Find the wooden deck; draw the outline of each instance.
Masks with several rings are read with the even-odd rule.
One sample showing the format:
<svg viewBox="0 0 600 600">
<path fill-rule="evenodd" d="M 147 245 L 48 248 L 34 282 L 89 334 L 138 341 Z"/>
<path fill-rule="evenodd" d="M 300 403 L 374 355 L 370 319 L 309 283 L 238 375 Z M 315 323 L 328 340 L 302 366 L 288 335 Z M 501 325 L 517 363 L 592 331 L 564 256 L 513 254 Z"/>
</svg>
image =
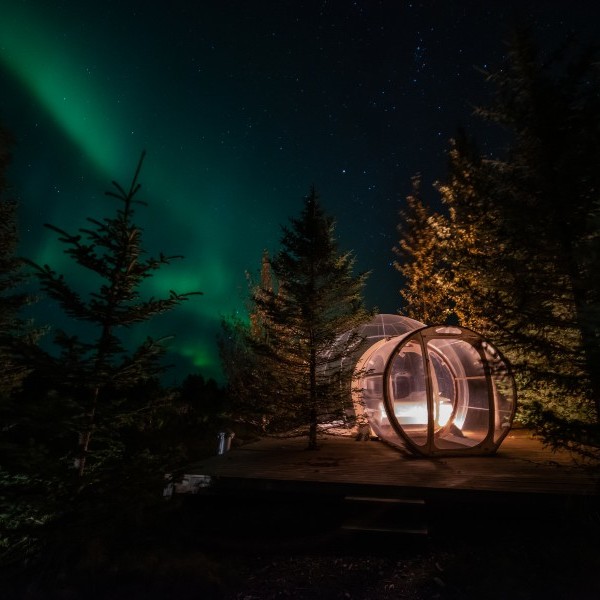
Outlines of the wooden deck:
<svg viewBox="0 0 600 600">
<path fill-rule="evenodd" d="M 422 458 L 410 457 L 381 441 L 356 441 L 351 437 L 322 435 L 319 451 L 306 451 L 306 438 L 278 439 L 268 438 L 236 448 L 223 455 L 212 457 L 190 466 L 183 484 L 175 489 L 179 492 L 217 491 L 262 492 L 317 492 L 321 494 L 360 493 L 380 497 L 415 497 L 429 499 L 514 496 L 539 498 L 543 496 L 597 499 L 600 495 L 600 469 L 575 464 L 566 452 L 554 453 L 546 449 L 525 430 L 514 429 L 494 456 L 480 457 Z"/>
</svg>

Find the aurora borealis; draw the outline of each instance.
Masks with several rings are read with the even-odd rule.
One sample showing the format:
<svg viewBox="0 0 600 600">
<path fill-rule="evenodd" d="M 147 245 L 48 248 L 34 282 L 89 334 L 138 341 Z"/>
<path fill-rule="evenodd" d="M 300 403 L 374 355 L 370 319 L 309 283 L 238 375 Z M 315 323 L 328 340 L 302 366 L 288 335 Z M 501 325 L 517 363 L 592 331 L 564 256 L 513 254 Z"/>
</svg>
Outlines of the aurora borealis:
<svg viewBox="0 0 600 600">
<path fill-rule="evenodd" d="M 400 276 L 392 267 L 397 216 L 414 174 L 421 171 L 426 183 L 444 177 L 444 152 L 459 123 L 471 127 L 485 152 L 497 152 L 495 142 L 471 117 L 473 105 L 486 100 L 482 70 L 499 63 L 511 23 L 531 22 L 542 44 L 555 45 L 575 30 L 585 42 L 593 37 L 599 10 L 577 2 L 395 1 L 172 1 L 5 0 L 0 6 L 0 120 L 17 140 L 9 178 L 20 204 L 21 253 L 39 263 L 48 263 L 78 280 L 56 237 L 42 226 L 48 222 L 73 232 L 89 217 L 102 217 L 114 208 L 104 194 L 113 179 L 128 184 L 142 149 L 148 153 L 141 176 L 142 196 L 150 207 L 137 211 L 146 249 L 184 255 L 185 259 L 163 269 L 148 283 L 148 294 L 201 290 L 204 294 L 152 322 L 151 334 L 176 336 L 169 346 L 174 378 L 196 370 L 210 377 L 219 373 L 216 337 L 221 317 L 244 309 L 247 271 L 257 271 L 263 249 L 276 250 L 282 224 L 300 211 L 302 198 L 314 182 L 328 211 L 336 217 L 340 248 L 355 251 L 360 269 L 373 271 L 367 289 L 367 304 L 394 313 L 399 304 Z M 40 324 L 62 324 L 60 314 L 42 298 L 37 306 Z M 131 335 L 145 337 L 146 331 L 132 330 Z"/>
</svg>

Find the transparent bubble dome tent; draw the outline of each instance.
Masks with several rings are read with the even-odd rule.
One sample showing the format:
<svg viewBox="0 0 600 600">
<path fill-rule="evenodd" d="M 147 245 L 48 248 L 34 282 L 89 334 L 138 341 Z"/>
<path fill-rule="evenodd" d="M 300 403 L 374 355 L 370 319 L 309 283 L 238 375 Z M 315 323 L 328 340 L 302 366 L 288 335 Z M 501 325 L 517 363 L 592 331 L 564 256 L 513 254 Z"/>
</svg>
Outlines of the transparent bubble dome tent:
<svg viewBox="0 0 600 600">
<path fill-rule="evenodd" d="M 353 358 L 356 362 L 352 387 L 353 406 L 359 424 L 367 422 L 374 434 L 385 441 L 415 453 L 428 456 L 441 455 L 490 454 L 495 452 L 511 427 L 516 407 L 516 388 L 509 366 L 498 350 L 480 335 L 463 327 L 449 326 L 429 326 L 404 316 L 380 314 L 358 330 L 362 340 Z"/>
</svg>

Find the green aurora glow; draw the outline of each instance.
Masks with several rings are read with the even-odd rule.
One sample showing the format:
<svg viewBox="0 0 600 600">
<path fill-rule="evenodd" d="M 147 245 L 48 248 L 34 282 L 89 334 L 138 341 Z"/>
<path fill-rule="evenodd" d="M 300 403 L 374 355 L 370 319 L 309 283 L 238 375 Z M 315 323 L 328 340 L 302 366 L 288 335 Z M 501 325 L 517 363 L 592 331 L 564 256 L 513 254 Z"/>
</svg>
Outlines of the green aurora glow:
<svg viewBox="0 0 600 600">
<path fill-rule="evenodd" d="M 88 48 L 82 45 L 76 55 L 70 52 L 67 38 L 61 35 L 50 15 L 25 9 L 23 5 L 14 5 L 0 17 L 0 35 L 3 47 L 0 60 L 36 101 L 39 121 L 49 120 L 66 138 L 60 144 L 68 143 L 83 152 L 99 183 L 104 178 L 106 188 L 113 177 L 126 184 L 142 147 L 153 144 L 135 143 L 130 132 L 126 132 L 118 117 L 134 111 L 133 105 L 115 107 L 110 91 L 104 90 L 87 66 L 95 62 Z M 206 296 L 186 303 L 178 311 L 177 319 L 182 326 L 170 348 L 210 375 L 217 376 L 219 369 L 214 347 L 214 334 L 221 316 L 236 311 L 241 297 L 231 297 L 232 276 L 226 240 L 219 232 L 229 218 L 216 208 L 239 192 L 226 185 L 213 184 L 210 196 L 214 209 L 207 215 L 199 204 L 185 197 L 197 182 L 190 181 L 189 170 L 180 185 L 171 185 L 170 174 L 178 174 L 177 155 L 170 160 L 162 152 L 160 166 L 150 156 L 142 173 L 143 189 L 151 191 L 149 210 L 139 210 L 139 217 L 147 232 L 146 240 L 149 247 L 190 256 L 211 256 L 205 265 L 191 264 L 189 260 L 178 262 L 158 273 L 146 286 L 147 294 L 162 295 L 173 289 L 180 291 L 203 290 Z M 38 262 L 51 264 L 65 271 L 73 271 L 72 265 L 62 252 L 62 247 L 53 237 L 45 236 L 28 255 Z M 89 205 L 69 225 L 72 229 L 82 225 L 85 216 L 101 216 L 103 208 L 97 205 L 91 213 Z M 47 221 L 62 224 L 64 205 L 55 218 L 48 213 Z M 136 342 L 146 335 L 144 328 L 132 334 Z M 203 322 L 196 336 L 189 324 Z M 208 329 L 212 335 L 206 340 L 199 331 Z M 172 206 L 181 207 L 187 205 L 186 211 L 173 211 Z M 100 187 L 93 194 L 102 201 Z M 164 235 L 165 230 L 176 231 L 176 235 Z M 80 281 L 85 280 L 85 272 L 77 275 Z M 73 190 L 78 196 L 88 190 Z M 170 333 L 170 326 L 166 324 L 165 333 Z M 31 227 L 40 227 L 42 223 L 33 223 Z M 21 220 L 29 224 L 27 216 Z"/>
<path fill-rule="evenodd" d="M 159 272 L 146 286 L 147 294 L 166 295 L 169 289 L 204 292 L 170 314 L 157 318 L 150 329 L 153 336 L 176 335 L 169 348 L 178 366 L 173 379 L 198 369 L 207 376 L 220 375 L 215 338 L 222 316 L 245 310 L 246 271 L 257 271 L 263 249 L 276 250 L 282 224 L 300 211 L 302 198 L 314 182 L 328 210 L 336 217 L 341 248 L 356 251 L 359 270 L 372 270 L 366 299 L 385 313 L 397 310 L 400 278 L 391 265 L 399 201 L 410 189 L 410 177 L 419 170 L 430 180 L 443 176 L 444 148 L 458 121 L 465 121 L 480 96 L 481 77 L 471 66 L 500 60 L 503 30 L 498 12 L 479 7 L 461 21 L 456 19 L 450 2 L 434 11 L 393 1 L 376 8 L 357 2 L 341 11 L 323 2 L 301 7 L 290 1 L 267 3 L 210 1 L 201 3 L 130 0 L 80 1 L 7 0 L 0 5 L 0 120 L 18 138 L 10 178 L 21 205 L 22 253 L 38 262 L 51 264 L 85 288 L 93 283 L 72 268 L 55 236 L 42 227 L 46 221 L 72 231 L 84 225 L 86 216 L 103 217 L 113 209 L 103 194 L 113 179 L 127 185 L 143 148 L 149 152 L 141 176 L 142 196 L 150 206 L 137 212 L 146 247 L 153 253 L 182 254 L 186 258 Z M 39 321 L 63 326 L 59 312 L 41 300 Z M 570 18 L 593 23 L 584 12 L 571 8 Z M 548 20 L 558 23 L 557 11 L 549 5 Z M 149 332 L 131 330 L 132 342 Z M 545 32 L 561 34 L 559 26 Z"/>
<path fill-rule="evenodd" d="M 0 38 L 2 42 L 1 61 L 39 102 L 72 143 L 83 150 L 91 162 L 107 176 L 115 171 L 123 157 L 120 152 L 119 138 L 115 126 L 110 124 L 109 107 L 102 100 L 101 90 L 88 71 L 69 49 L 66 39 L 61 37 L 58 31 L 53 31 L 47 15 L 42 16 L 32 11 L 26 11 L 24 4 L 12 3 L 0 18 Z"/>
</svg>

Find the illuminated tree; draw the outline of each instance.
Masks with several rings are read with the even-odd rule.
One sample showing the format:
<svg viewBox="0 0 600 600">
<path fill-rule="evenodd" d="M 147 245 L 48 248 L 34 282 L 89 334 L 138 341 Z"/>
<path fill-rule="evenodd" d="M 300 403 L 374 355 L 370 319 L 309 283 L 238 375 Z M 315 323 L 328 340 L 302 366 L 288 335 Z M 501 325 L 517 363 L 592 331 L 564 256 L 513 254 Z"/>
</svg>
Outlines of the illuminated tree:
<svg viewBox="0 0 600 600">
<path fill-rule="evenodd" d="M 461 324 L 496 339 L 510 337 L 514 320 L 512 295 L 517 286 L 514 278 L 518 268 L 518 255 L 507 254 L 496 251 L 506 246 L 502 231 L 503 221 L 494 194 L 494 173 L 488 162 L 482 160 L 473 142 L 461 131 L 453 142 L 447 156 L 449 173 L 446 182 L 435 184 L 447 213 L 442 243 L 445 260 L 445 268 L 440 274 L 450 295 L 454 318 Z"/>
<path fill-rule="evenodd" d="M 427 324 L 445 323 L 452 314 L 450 287 L 451 283 L 445 275 L 447 271 L 447 247 L 449 242 L 447 234 L 448 226 L 444 217 L 424 204 L 421 195 L 421 180 L 418 176 L 413 179 L 413 190 L 406 200 L 406 207 L 400 211 L 400 222 L 398 226 L 399 244 L 392 249 L 398 257 L 393 266 L 401 273 L 404 279 L 404 284 L 400 291 L 403 302 L 401 313 Z"/>
<path fill-rule="evenodd" d="M 291 227 L 283 227 L 280 250 L 271 262 L 272 273 L 278 288 L 260 285 L 253 293 L 252 301 L 260 318 L 263 339 L 257 350 L 268 364 L 277 384 L 268 401 L 273 415 L 281 414 L 289 425 L 308 425 L 308 448 L 316 449 L 318 424 L 342 416 L 349 395 L 343 381 L 347 374 L 330 366 L 340 364 L 355 340 L 352 336 L 347 344 L 335 346 L 339 336 L 369 319 L 371 315 L 364 307 L 362 296 L 367 274 L 353 275 L 354 259 L 351 253 L 339 253 L 334 235 L 334 221 L 323 210 L 314 187 L 305 199 L 303 210 L 299 218 L 291 219 Z"/>
<path fill-rule="evenodd" d="M 597 167 L 600 156 L 600 103 L 598 72 L 594 55 L 588 51 L 570 61 L 562 50 L 543 63 L 528 35 L 518 33 L 510 46 L 507 63 L 487 78 L 496 91 L 491 107 L 477 111 L 488 121 L 502 125 L 511 137 L 508 152 L 502 160 L 482 157 L 461 139 L 450 150 L 450 177 L 439 189 L 450 216 L 450 239 L 455 240 L 449 253 L 455 289 L 455 309 L 463 324 L 479 329 L 497 342 L 515 366 L 522 406 L 521 416 L 534 425 L 550 444 L 576 447 L 584 453 L 589 444 L 598 445 L 598 417 L 600 410 L 600 292 L 597 274 L 600 270 L 599 200 L 600 174 Z"/>
<path fill-rule="evenodd" d="M 249 291 L 248 311 L 249 321 L 245 321 L 236 314 L 221 321 L 221 332 L 218 339 L 221 363 L 227 382 L 227 387 L 231 402 L 231 408 L 236 417 L 264 432 L 272 429 L 273 414 L 271 412 L 272 404 L 268 400 L 278 389 L 268 357 L 261 351 L 266 345 L 269 336 L 264 317 L 253 297 L 263 298 L 265 293 L 272 294 L 274 290 L 271 269 L 271 261 L 267 250 L 264 250 L 258 283 L 247 272 L 247 279 Z"/>
</svg>

